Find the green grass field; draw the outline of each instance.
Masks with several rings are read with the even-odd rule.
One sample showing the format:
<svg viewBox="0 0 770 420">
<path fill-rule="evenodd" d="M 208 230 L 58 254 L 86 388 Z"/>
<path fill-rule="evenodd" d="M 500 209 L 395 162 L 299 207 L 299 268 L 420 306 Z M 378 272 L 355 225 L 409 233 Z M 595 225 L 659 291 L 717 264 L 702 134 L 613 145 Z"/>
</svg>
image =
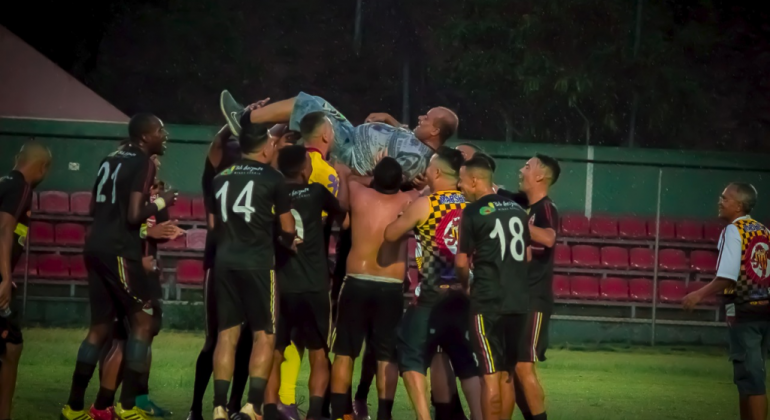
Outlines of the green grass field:
<svg viewBox="0 0 770 420">
<path fill-rule="evenodd" d="M 539 366 L 547 396 L 549 419 L 561 420 L 631 419 L 635 420 L 680 419 L 697 419 L 701 420 L 738 418 L 735 389 L 732 383 L 732 372 L 724 351 L 710 349 L 627 349 L 623 348 L 589 349 L 549 349 L 549 360 Z M 22 358 L 13 419 L 56 419 L 67 397 L 77 349 L 86 331 L 74 329 L 26 329 L 25 333 L 25 352 Z M 195 364 L 202 341 L 202 334 L 163 332 L 154 345 L 151 393 L 155 400 L 174 411 L 174 418 L 185 419 L 192 390 Z M 413 419 L 404 388 L 400 384 L 394 411 L 394 420 Z M 307 400 L 307 382 L 308 369 L 305 362 L 297 395 Z M 99 383 L 93 380 L 86 401 L 92 402 Z M 370 392 L 370 403 L 376 404 L 376 390 Z M 204 407 L 210 407 L 211 393 L 206 398 Z"/>
</svg>

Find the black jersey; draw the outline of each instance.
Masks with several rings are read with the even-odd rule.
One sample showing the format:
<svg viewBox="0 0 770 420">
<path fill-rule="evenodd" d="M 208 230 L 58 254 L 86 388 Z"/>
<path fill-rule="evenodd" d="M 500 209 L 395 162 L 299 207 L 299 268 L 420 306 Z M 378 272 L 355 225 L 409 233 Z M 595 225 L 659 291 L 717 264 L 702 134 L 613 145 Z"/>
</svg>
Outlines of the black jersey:
<svg viewBox="0 0 770 420">
<path fill-rule="evenodd" d="M 529 265 L 528 272 L 530 287 L 532 309 L 539 312 L 552 312 L 554 303 L 553 288 L 554 248 L 532 242 L 532 260 Z M 550 228 L 558 233 L 559 219 L 558 210 L 549 197 L 545 197 L 533 204 L 528 209 L 530 225 L 545 229 Z"/>
<path fill-rule="evenodd" d="M 205 161 L 203 174 L 201 179 L 203 196 L 207 214 L 214 214 L 215 209 L 210 208 L 210 204 L 216 202 L 213 189 L 213 180 L 216 175 L 223 170 L 241 159 L 241 152 L 239 143 L 236 139 L 230 138 L 221 145 L 222 152 L 219 164 L 216 168 L 207 157 Z M 215 255 L 215 235 L 210 232 L 206 237 L 206 242 L 204 252 L 204 268 L 208 269 L 213 266 Z"/>
<path fill-rule="evenodd" d="M 213 187 L 215 202 L 208 205 L 214 209 L 215 219 L 216 252 L 215 261 L 216 267 L 235 269 L 273 269 L 275 253 L 273 238 L 275 217 L 290 211 L 289 200 L 283 175 L 267 164 L 244 158 L 226 169 L 214 178 Z"/>
<path fill-rule="evenodd" d="M 14 170 L 7 175 L 0 178 L 0 211 L 11 215 L 16 219 L 17 224 L 14 228 L 14 240 L 13 247 L 11 251 L 11 271 L 18 261 L 23 251 L 26 239 L 29 223 L 29 213 L 32 201 L 32 188 L 19 171 Z"/>
<path fill-rule="evenodd" d="M 527 215 L 524 209 L 513 201 L 496 194 L 490 194 L 466 206 L 462 214 L 459 252 L 467 253 L 473 262 L 473 281 L 471 287 L 471 309 L 478 313 L 526 313 L 529 309 L 529 287 L 527 279 L 527 247 L 530 243 L 530 235 L 527 223 Z"/>
<path fill-rule="evenodd" d="M 148 229 L 165 222 L 169 221 L 170 219 L 168 208 L 164 208 L 154 215 L 147 219 L 146 226 Z M 151 256 L 157 258 L 158 244 L 158 240 L 148 236 L 145 239 L 143 256 Z M 159 195 L 152 195 L 149 199 L 149 203 L 154 203 L 158 196 Z"/>
<path fill-rule="evenodd" d="M 142 255 L 142 240 L 140 236 L 141 222 L 133 224 L 128 222 L 128 211 L 131 193 L 138 192 L 144 194 L 144 202 L 149 198 L 149 191 L 155 177 L 156 167 L 147 154 L 134 144 L 129 143 L 106 157 L 101 161 L 92 193 L 94 205 L 91 233 L 86 240 L 85 251 L 91 253 L 115 255 L 129 259 L 140 260 Z"/>
<path fill-rule="evenodd" d="M 340 213 L 341 209 L 337 198 L 321 184 L 287 184 L 287 189 L 294 217 L 302 222 L 297 224 L 297 234 L 302 237 L 302 243 L 298 245 L 296 255 L 280 247 L 277 250 L 277 276 L 281 293 L 296 293 L 329 291 L 329 277 L 326 242 L 324 236 L 324 224 L 322 215 L 324 211 L 331 215 Z"/>
</svg>

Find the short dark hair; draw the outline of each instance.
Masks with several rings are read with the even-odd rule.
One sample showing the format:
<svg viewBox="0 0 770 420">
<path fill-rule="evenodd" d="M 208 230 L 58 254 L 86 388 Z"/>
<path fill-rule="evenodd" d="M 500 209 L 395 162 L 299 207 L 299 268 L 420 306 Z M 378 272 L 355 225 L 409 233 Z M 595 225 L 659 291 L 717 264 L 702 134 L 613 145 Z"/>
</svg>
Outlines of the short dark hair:
<svg viewBox="0 0 770 420">
<path fill-rule="evenodd" d="M 738 194 L 738 198 L 741 203 L 744 213 L 749 214 L 753 209 L 756 206 L 758 194 L 756 188 L 752 184 L 746 183 L 736 182 L 732 182 L 730 185 L 734 186 Z"/>
<path fill-rule="evenodd" d="M 550 156 L 543 154 L 537 153 L 535 156 L 539 161 L 551 171 L 552 177 L 550 185 L 554 185 L 558 179 L 560 175 L 561 169 L 559 164 L 557 160 Z"/>
<path fill-rule="evenodd" d="M 267 126 L 260 124 L 254 124 L 246 119 L 241 119 L 241 132 L 238 139 L 242 153 L 247 154 L 255 152 L 267 142 L 268 138 Z"/>
<path fill-rule="evenodd" d="M 496 164 L 493 158 L 487 154 L 479 152 L 475 154 L 472 158 L 464 162 L 463 166 L 470 169 L 482 169 L 494 173 L 496 169 Z"/>
<path fill-rule="evenodd" d="M 288 178 L 294 178 L 301 173 L 306 163 L 307 155 L 307 151 L 304 146 L 296 145 L 286 146 L 279 151 L 278 160 L 278 169 Z"/>
<path fill-rule="evenodd" d="M 437 158 L 445 163 L 455 172 L 455 176 L 459 176 L 459 171 L 464 162 L 464 157 L 460 151 L 446 146 L 441 146 L 436 152 Z"/>
<path fill-rule="evenodd" d="M 322 111 L 318 111 L 307 114 L 303 117 L 300 122 L 300 133 L 303 138 L 310 136 L 315 133 L 318 128 L 325 123 L 326 119 L 326 113 Z"/>
<path fill-rule="evenodd" d="M 148 113 L 140 113 L 131 117 L 128 125 L 129 139 L 135 141 L 139 139 L 150 131 L 153 123 L 158 119 L 155 115 Z"/>
<path fill-rule="evenodd" d="M 373 173 L 373 186 L 377 191 L 385 193 L 393 193 L 399 191 L 401 186 L 403 173 L 401 165 L 399 164 L 397 160 L 391 157 L 384 157 L 375 167 Z"/>
</svg>

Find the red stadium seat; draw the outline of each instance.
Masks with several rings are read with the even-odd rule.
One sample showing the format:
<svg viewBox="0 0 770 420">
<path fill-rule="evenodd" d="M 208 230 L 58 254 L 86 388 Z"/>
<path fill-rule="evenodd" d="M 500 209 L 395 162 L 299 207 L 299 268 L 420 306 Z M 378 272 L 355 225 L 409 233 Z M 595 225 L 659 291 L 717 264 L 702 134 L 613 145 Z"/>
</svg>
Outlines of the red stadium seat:
<svg viewBox="0 0 770 420">
<path fill-rule="evenodd" d="M 75 255 L 70 257 L 69 261 L 70 267 L 70 278 L 77 279 L 85 279 L 88 277 L 83 255 Z"/>
<path fill-rule="evenodd" d="M 183 235 L 175 239 L 166 242 L 158 243 L 158 248 L 164 250 L 181 250 L 186 249 L 187 243 L 185 235 Z"/>
<path fill-rule="evenodd" d="M 187 249 L 199 251 L 203 251 L 205 249 L 206 239 L 207 232 L 206 229 L 188 229 L 186 236 L 186 245 Z"/>
<path fill-rule="evenodd" d="M 637 278 L 629 281 L 629 295 L 632 300 L 642 302 L 651 302 L 652 300 L 653 287 L 652 280 L 643 278 Z"/>
<path fill-rule="evenodd" d="M 417 245 L 416 238 L 412 235 L 410 235 L 407 241 L 408 257 L 409 260 L 414 260 L 416 255 L 416 249 Z"/>
<path fill-rule="evenodd" d="M 39 197 L 37 192 L 33 192 L 31 208 L 32 211 L 36 211 L 35 212 L 39 210 Z"/>
<path fill-rule="evenodd" d="M 51 223 L 38 221 L 33 221 L 30 223 L 29 234 L 29 240 L 31 245 L 53 245 L 55 241 L 54 227 Z"/>
<path fill-rule="evenodd" d="M 630 250 L 630 265 L 633 269 L 642 270 L 652 270 L 654 267 L 654 257 L 653 250 L 646 248 L 634 248 Z"/>
<path fill-rule="evenodd" d="M 618 236 L 618 223 L 615 218 L 608 216 L 594 216 L 590 221 L 590 232 L 592 236 L 605 237 L 614 238 Z"/>
<path fill-rule="evenodd" d="M 660 232 L 659 232 L 661 240 L 673 240 L 676 238 L 675 231 L 675 224 L 673 221 L 665 219 L 661 219 Z M 650 220 L 648 224 L 648 237 L 654 238 L 656 234 L 656 225 L 655 220 Z"/>
<path fill-rule="evenodd" d="M 658 286 L 658 295 L 661 302 L 666 303 L 680 303 L 686 294 L 686 287 L 684 281 L 676 280 L 660 280 Z"/>
<path fill-rule="evenodd" d="M 16 265 L 14 269 L 13 274 L 18 279 L 23 279 L 24 273 L 26 268 L 26 254 L 22 252 L 22 254 Z M 29 254 L 29 277 L 36 277 L 38 273 L 37 264 L 37 254 Z"/>
<path fill-rule="evenodd" d="M 713 243 L 717 243 L 725 226 L 724 222 L 708 222 L 704 224 L 704 240 Z"/>
<path fill-rule="evenodd" d="M 192 285 L 203 284 L 205 273 L 202 260 L 184 259 L 178 261 L 177 264 L 176 275 L 177 283 Z"/>
<path fill-rule="evenodd" d="M 410 268 L 408 271 L 407 275 L 409 283 L 409 292 L 414 292 L 416 288 L 419 283 L 419 273 L 417 269 L 418 268 Z"/>
<path fill-rule="evenodd" d="M 63 214 L 71 212 L 70 211 L 69 195 L 65 192 L 57 191 L 44 191 L 40 193 L 39 199 L 40 211 L 43 213 Z"/>
<path fill-rule="evenodd" d="M 708 284 L 707 282 L 697 281 L 690 281 L 687 287 L 687 294 L 698 290 Z M 718 303 L 718 299 L 714 294 L 700 301 L 700 305 L 714 305 Z"/>
<path fill-rule="evenodd" d="M 633 217 L 624 217 L 619 219 L 618 223 L 619 231 L 619 237 L 627 239 L 644 239 L 649 238 L 646 222 L 642 219 Z"/>
<path fill-rule="evenodd" d="M 55 242 L 57 245 L 68 246 L 83 246 L 85 242 L 85 226 L 75 223 L 58 223 L 55 227 Z"/>
<path fill-rule="evenodd" d="M 187 220 L 192 219 L 192 202 L 190 198 L 182 195 L 179 195 L 174 205 L 169 207 L 169 215 L 170 219 L 175 220 Z"/>
<path fill-rule="evenodd" d="M 678 240 L 687 241 L 702 241 L 704 232 L 703 223 L 698 221 L 688 220 L 684 220 L 676 224 L 676 236 Z"/>
<path fill-rule="evenodd" d="M 572 264 L 571 255 L 571 251 L 569 246 L 565 244 L 556 244 L 555 248 L 554 261 L 555 266 L 569 266 Z"/>
<path fill-rule="evenodd" d="M 659 267 L 664 270 L 669 271 L 685 271 L 689 269 L 686 256 L 683 250 L 675 249 L 661 249 L 659 255 Z"/>
<path fill-rule="evenodd" d="M 206 220 L 206 211 L 203 199 L 202 197 L 195 197 L 192 201 L 191 208 L 192 206 L 192 220 Z"/>
<path fill-rule="evenodd" d="M 39 276 L 44 278 L 59 279 L 69 278 L 70 274 L 69 259 L 59 254 L 43 254 L 38 256 L 38 272 Z"/>
<path fill-rule="evenodd" d="M 698 272 L 707 273 L 714 273 L 716 270 L 718 255 L 714 252 L 702 250 L 695 250 L 691 252 L 690 257 L 691 269 Z"/>
<path fill-rule="evenodd" d="M 586 299 L 595 300 L 599 298 L 599 282 L 597 278 L 586 276 L 574 276 L 570 278 L 570 283 L 571 297 L 578 299 Z"/>
<path fill-rule="evenodd" d="M 603 267 L 614 269 L 627 269 L 629 266 L 629 257 L 628 250 L 624 248 L 613 246 L 609 246 L 601 248 L 601 262 Z"/>
<path fill-rule="evenodd" d="M 601 264 L 600 253 L 598 248 L 590 245 L 576 245 L 571 248 L 572 258 L 572 265 L 578 267 L 599 267 Z"/>
<path fill-rule="evenodd" d="M 567 236 L 587 236 L 589 233 L 589 221 L 585 216 L 577 214 L 568 214 L 563 216 L 561 221 L 562 233 Z"/>
<path fill-rule="evenodd" d="M 602 299 L 617 301 L 625 301 L 629 300 L 629 288 L 627 280 L 621 278 L 609 277 L 600 280 L 600 294 Z"/>
<path fill-rule="evenodd" d="M 76 192 L 71 194 L 70 199 L 70 209 L 73 214 L 80 215 L 89 215 L 90 211 L 90 205 L 92 197 L 91 192 Z"/>
<path fill-rule="evenodd" d="M 570 298 L 570 282 L 568 277 L 564 275 L 553 275 L 553 286 L 554 297 L 558 299 L 566 299 Z"/>
</svg>

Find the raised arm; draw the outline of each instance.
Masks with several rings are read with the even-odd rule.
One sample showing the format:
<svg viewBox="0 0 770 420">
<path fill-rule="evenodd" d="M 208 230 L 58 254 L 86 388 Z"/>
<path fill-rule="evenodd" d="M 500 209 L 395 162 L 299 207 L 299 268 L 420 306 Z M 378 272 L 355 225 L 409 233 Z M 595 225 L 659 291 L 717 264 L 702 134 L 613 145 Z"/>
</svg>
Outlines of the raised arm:
<svg viewBox="0 0 770 420">
<path fill-rule="evenodd" d="M 169 190 L 161 193 L 154 203 L 150 203 L 147 199 L 153 181 L 155 177 L 156 166 L 148 158 L 145 166 L 142 170 L 137 172 L 137 174 L 132 182 L 127 218 L 129 223 L 138 225 L 143 223 L 150 217 L 156 214 L 161 210 L 174 204 L 178 194 L 176 190 Z"/>
</svg>

